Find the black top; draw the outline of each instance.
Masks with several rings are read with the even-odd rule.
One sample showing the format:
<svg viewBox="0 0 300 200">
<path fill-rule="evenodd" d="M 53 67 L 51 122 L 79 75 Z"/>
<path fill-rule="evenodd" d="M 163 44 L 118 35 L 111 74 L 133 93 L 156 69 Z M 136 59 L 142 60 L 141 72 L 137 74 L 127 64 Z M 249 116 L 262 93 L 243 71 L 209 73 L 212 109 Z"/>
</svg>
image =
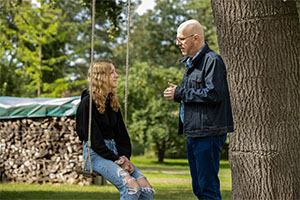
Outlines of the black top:
<svg viewBox="0 0 300 200">
<path fill-rule="evenodd" d="M 121 115 L 120 108 L 117 113 L 111 109 L 109 99 L 106 103 L 105 113 L 100 114 L 94 102 L 92 104 L 92 113 L 91 136 L 91 148 L 99 155 L 106 159 L 112 160 L 113 161 L 117 160 L 120 156 L 125 155 L 129 159 L 131 155 L 131 143 L 125 126 Z M 76 117 L 76 131 L 81 141 L 88 141 L 88 135 L 89 113 L 89 100 L 90 96 L 87 90 L 83 90 L 81 97 L 81 101 L 77 110 Z M 104 142 L 104 139 L 112 139 L 115 141 L 118 152 L 118 155 L 114 154 L 114 152 L 108 149 Z"/>
</svg>

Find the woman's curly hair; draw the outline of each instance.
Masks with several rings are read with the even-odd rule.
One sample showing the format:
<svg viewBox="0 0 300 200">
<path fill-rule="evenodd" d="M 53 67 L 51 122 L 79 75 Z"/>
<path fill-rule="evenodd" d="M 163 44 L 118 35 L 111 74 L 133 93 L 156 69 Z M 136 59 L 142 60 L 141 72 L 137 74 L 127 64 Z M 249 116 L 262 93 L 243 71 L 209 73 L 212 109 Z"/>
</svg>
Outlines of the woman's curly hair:
<svg viewBox="0 0 300 200">
<path fill-rule="evenodd" d="M 111 67 L 113 64 L 113 62 L 109 60 L 98 60 L 93 63 L 93 73 L 92 82 L 93 80 L 92 89 L 92 98 L 99 112 L 102 114 L 105 112 L 105 104 L 107 99 L 110 99 L 110 105 L 112 109 L 116 112 L 118 112 L 119 106 L 116 95 L 116 91 L 114 87 L 113 89 L 111 77 Z M 90 67 L 88 73 L 89 83 L 90 81 L 91 72 L 91 68 Z"/>
</svg>

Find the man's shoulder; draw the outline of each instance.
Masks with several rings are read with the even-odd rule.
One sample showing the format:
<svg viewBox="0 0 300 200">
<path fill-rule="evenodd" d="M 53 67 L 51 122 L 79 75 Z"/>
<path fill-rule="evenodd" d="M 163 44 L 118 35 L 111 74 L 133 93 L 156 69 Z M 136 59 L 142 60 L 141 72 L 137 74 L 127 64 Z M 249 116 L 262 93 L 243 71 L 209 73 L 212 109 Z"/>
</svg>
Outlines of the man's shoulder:
<svg viewBox="0 0 300 200">
<path fill-rule="evenodd" d="M 206 58 L 208 62 L 206 62 L 211 64 L 214 63 L 218 63 L 218 65 L 224 65 L 224 62 L 220 54 L 217 53 L 211 50 L 212 51 L 207 52 L 206 57 Z"/>
<path fill-rule="evenodd" d="M 221 58 L 220 54 L 219 54 L 214 51 L 210 49 L 206 52 L 205 56 L 206 54 L 207 58 L 214 59 L 221 59 Z"/>
</svg>

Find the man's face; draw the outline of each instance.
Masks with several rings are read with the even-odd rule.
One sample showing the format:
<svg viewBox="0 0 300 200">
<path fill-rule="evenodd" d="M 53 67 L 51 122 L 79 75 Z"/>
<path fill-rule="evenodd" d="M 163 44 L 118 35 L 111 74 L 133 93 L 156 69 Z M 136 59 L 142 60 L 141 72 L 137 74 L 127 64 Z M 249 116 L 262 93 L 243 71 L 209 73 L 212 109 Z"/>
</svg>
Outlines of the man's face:
<svg viewBox="0 0 300 200">
<path fill-rule="evenodd" d="M 192 52 L 194 45 L 193 40 L 194 34 L 189 34 L 191 35 L 185 34 L 182 30 L 178 30 L 177 35 L 177 40 L 176 45 L 178 45 L 181 50 L 182 54 L 182 55 L 186 56 L 193 57 Z"/>
</svg>

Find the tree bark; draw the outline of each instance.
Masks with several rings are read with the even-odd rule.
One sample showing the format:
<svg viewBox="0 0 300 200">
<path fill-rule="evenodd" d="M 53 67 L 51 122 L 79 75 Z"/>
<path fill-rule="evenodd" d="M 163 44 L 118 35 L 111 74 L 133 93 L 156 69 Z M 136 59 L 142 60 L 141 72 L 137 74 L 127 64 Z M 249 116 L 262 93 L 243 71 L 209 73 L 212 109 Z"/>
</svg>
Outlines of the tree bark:
<svg viewBox="0 0 300 200">
<path fill-rule="evenodd" d="M 165 154 L 166 146 L 166 141 L 162 141 L 162 143 L 158 142 L 156 143 L 158 156 L 158 161 L 159 163 L 163 163 L 164 158 Z"/>
<path fill-rule="evenodd" d="M 300 91 L 299 87 L 300 73 L 300 28 L 295 0 L 211 0 L 216 24 L 220 52 L 227 66 L 235 125 L 235 132 L 230 135 L 230 143 L 229 156 L 232 173 L 232 199 L 245 199 L 258 200 L 274 199 L 291 200 L 300 199 L 300 160 L 299 156 L 300 142 Z"/>
</svg>

